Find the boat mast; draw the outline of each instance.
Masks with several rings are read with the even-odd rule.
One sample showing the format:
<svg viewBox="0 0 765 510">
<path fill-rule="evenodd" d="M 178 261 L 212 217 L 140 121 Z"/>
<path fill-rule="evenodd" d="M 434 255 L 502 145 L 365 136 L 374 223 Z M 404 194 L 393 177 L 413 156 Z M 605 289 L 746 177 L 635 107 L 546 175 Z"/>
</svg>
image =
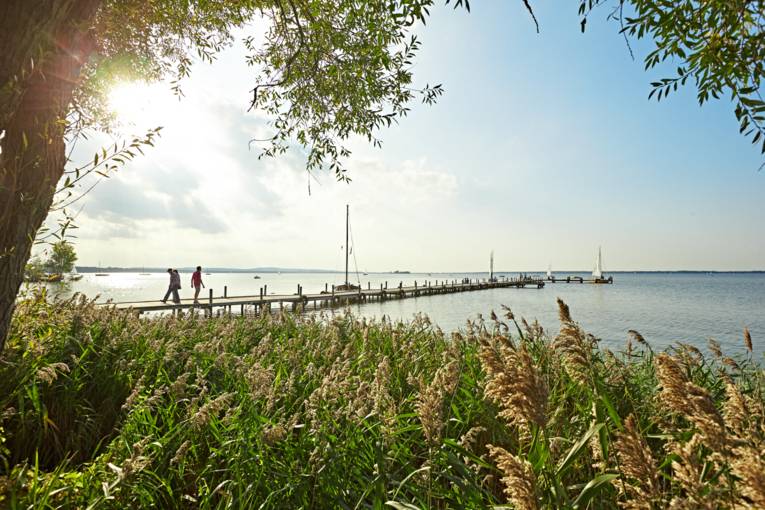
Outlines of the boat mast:
<svg viewBox="0 0 765 510">
<path fill-rule="evenodd" d="M 494 256 L 493 249 L 490 254 L 490 281 L 493 281 L 493 276 L 494 260 Z"/>
<path fill-rule="evenodd" d="M 346 208 L 346 230 L 345 253 L 345 285 L 347 286 L 349 285 L 348 274 L 349 250 L 348 244 L 349 236 L 349 206 L 347 203 Z"/>
</svg>

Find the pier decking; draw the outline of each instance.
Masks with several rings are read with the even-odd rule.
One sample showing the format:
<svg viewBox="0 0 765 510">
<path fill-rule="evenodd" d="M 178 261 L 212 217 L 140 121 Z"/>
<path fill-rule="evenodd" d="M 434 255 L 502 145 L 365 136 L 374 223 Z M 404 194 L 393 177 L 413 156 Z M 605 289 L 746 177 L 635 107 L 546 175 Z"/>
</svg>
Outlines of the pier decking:
<svg viewBox="0 0 765 510">
<path fill-rule="evenodd" d="M 586 278 L 579 276 L 574 276 L 560 277 L 550 276 L 545 279 L 546 282 L 551 283 L 579 283 L 602 284 L 613 284 L 613 277 L 605 278 Z"/>
<path fill-rule="evenodd" d="M 131 309 L 139 314 L 147 312 L 177 311 L 187 309 L 196 309 L 212 314 L 213 310 L 232 312 L 237 307 L 241 313 L 288 308 L 292 310 L 344 306 L 348 304 L 436 295 L 499 288 L 544 288 L 545 280 L 532 278 L 509 278 L 492 281 L 488 280 L 444 281 L 429 281 L 419 284 L 415 281 L 413 286 L 400 286 L 388 288 L 387 284 L 381 284 L 379 288 L 372 288 L 369 283 L 365 289 L 346 291 L 336 291 L 335 286 L 325 285 L 325 290 L 319 293 L 305 294 L 300 284 L 295 294 L 268 294 L 267 286 L 261 287 L 258 295 L 229 296 L 225 287 L 223 296 L 214 296 L 214 290 L 209 288 L 208 295 L 195 304 L 192 298 L 182 299 L 179 304 L 159 301 L 113 302 L 99 303 L 100 306 L 113 306 L 119 309 Z"/>
</svg>

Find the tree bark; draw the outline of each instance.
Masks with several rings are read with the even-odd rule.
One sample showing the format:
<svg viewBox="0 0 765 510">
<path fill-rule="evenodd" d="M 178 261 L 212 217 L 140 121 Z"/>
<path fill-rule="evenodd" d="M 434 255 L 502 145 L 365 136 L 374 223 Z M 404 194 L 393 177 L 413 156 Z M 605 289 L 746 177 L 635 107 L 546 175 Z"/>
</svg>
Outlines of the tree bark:
<svg viewBox="0 0 765 510">
<path fill-rule="evenodd" d="M 53 200 L 56 186 L 64 171 L 66 160 L 64 135 L 66 115 L 70 107 L 81 69 L 94 50 L 94 45 L 89 29 L 102 0 L 4 0 L 0 13 L 0 76 L 0 97 L 3 101 L 0 112 L 0 155 L 0 353 L 7 337 L 16 299 L 36 234 L 46 217 Z"/>
</svg>

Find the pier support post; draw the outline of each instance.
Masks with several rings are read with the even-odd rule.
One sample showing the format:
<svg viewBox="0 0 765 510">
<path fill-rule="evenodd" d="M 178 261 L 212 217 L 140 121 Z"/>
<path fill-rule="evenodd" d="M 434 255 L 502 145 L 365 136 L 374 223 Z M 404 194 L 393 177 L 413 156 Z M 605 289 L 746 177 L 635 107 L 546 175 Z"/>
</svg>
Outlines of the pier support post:
<svg viewBox="0 0 765 510">
<path fill-rule="evenodd" d="M 223 297 L 226 298 L 227 298 L 227 286 L 224 286 L 224 290 Z"/>
</svg>

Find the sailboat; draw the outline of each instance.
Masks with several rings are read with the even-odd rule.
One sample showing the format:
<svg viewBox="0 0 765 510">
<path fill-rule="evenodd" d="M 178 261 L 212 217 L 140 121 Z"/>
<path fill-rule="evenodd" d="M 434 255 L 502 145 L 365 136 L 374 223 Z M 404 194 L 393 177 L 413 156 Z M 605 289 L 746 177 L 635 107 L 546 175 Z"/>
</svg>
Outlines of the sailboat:
<svg viewBox="0 0 765 510">
<path fill-rule="evenodd" d="M 361 289 L 359 286 L 351 284 L 349 281 L 348 273 L 349 253 L 349 205 L 346 205 L 346 227 L 345 258 L 345 280 L 344 284 L 335 287 L 335 290 L 340 291 L 353 291 Z"/>
<path fill-rule="evenodd" d="M 109 274 L 107 273 L 97 272 L 96 271 L 95 276 L 109 276 Z M 102 269 L 102 265 L 100 260 L 98 264 L 98 269 Z"/>
<path fill-rule="evenodd" d="M 553 275 L 551 269 L 551 264 L 548 264 L 548 268 L 546 274 L 547 280 L 551 280 L 553 279 Z"/>
<path fill-rule="evenodd" d="M 78 272 L 75 266 L 72 270 L 67 276 L 69 281 L 78 281 L 82 279 L 83 275 L 78 273 Z"/>
<path fill-rule="evenodd" d="M 602 257 L 601 248 L 599 247 L 595 268 L 592 273 L 593 278 L 592 283 L 599 284 L 613 283 L 613 277 L 611 276 L 607 279 L 603 277 L 602 261 Z"/>
</svg>

